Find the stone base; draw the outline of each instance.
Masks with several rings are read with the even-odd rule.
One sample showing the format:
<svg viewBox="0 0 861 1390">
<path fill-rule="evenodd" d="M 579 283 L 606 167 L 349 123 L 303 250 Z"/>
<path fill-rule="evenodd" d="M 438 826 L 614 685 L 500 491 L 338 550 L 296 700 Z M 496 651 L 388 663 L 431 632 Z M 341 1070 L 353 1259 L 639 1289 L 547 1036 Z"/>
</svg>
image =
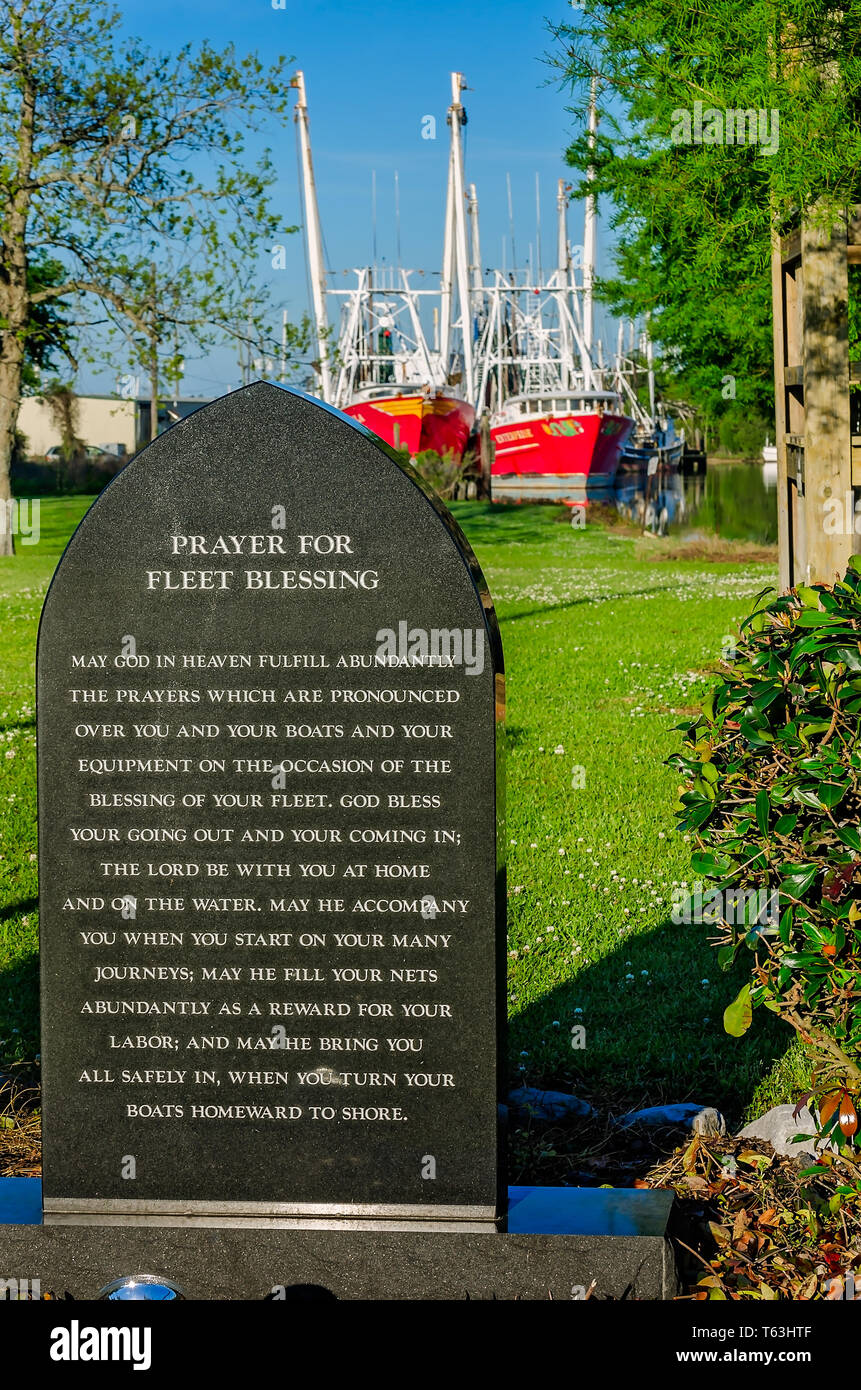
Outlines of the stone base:
<svg viewBox="0 0 861 1390">
<path fill-rule="evenodd" d="M 671 1299 L 677 1291 L 675 1265 L 666 1227 L 674 1195 L 668 1191 L 510 1187 L 507 1234 L 357 1232 L 353 1230 L 320 1230 L 82 1225 L 70 1226 L 42 1225 L 39 1179 L 0 1179 L 0 1279 L 38 1280 L 42 1292 L 91 1301 L 112 1279 L 145 1272 L 171 1280 L 192 1300 L 251 1300 L 316 1296 L 343 1299 L 581 1299 L 594 1282 L 593 1298 Z"/>
<path fill-rule="evenodd" d="M 373 1205 L 288 1204 L 224 1202 L 116 1201 L 81 1199 L 57 1199 L 50 1203 L 43 1202 L 42 1225 L 125 1226 L 236 1229 L 369 1231 L 492 1234 L 504 1228 L 504 1218 L 495 1216 L 492 1208 L 462 1207 L 401 1206 L 396 1210 Z"/>
</svg>

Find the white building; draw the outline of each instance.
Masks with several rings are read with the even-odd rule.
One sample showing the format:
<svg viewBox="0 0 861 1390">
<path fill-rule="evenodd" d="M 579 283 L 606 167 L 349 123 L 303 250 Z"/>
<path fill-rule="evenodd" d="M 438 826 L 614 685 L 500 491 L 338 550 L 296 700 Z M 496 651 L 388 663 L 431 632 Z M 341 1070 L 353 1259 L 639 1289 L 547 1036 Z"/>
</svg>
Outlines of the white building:
<svg viewBox="0 0 861 1390">
<path fill-rule="evenodd" d="M 93 396 L 77 396 L 76 433 L 83 443 L 103 449 L 107 452 L 133 454 L 150 439 L 149 399 L 123 399 L 116 396 Z M 42 397 L 35 395 L 22 398 L 18 419 L 18 429 L 26 438 L 26 455 L 32 459 L 43 458 L 49 449 L 62 443 L 61 434 L 53 420 L 48 404 Z M 163 430 L 206 403 L 205 399 L 163 401 L 159 408 L 159 431 Z"/>
</svg>

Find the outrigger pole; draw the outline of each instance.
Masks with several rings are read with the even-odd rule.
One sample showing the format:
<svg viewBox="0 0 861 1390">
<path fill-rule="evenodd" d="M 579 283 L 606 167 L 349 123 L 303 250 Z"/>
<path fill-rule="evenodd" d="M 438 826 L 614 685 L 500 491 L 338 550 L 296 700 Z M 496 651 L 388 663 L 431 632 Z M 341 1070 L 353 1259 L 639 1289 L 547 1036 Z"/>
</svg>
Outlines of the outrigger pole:
<svg viewBox="0 0 861 1390">
<path fill-rule="evenodd" d="M 582 368 L 586 390 L 593 388 L 592 356 L 594 315 L 593 304 L 593 289 L 596 264 L 596 200 L 592 191 L 586 193 L 584 224 L 583 308 L 583 343 Z M 588 128 L 588 142 L 590 151 L 594 150 L 598 122 L 597 113 L 597 78 L 593 76 L 591 83 Z M 587 182 L 590 186 L 595 180 L 594 166 L 590 164 L 587 170 Z"/>
<path fill-rule="evenodd" d="M 315 326 L 322 397 L 329 404 L 333 403 L 332 377 L 329 356 L 329 327 L 326 309 L 326 274 L 323 260 L 322 237 L 311 153 L 310 131 L 303 71 L 298 71 L 290 84 L 298 93 L 295 116 L 299 134 L 306 240 L 311 286 L 312 306 Z"/>
<path fill-rule="evenodd" d="M 464 371 L 464 397 L 471 402 L 474 397 L 474 366 L 470 282 L 470 265 L 467 236 L 464 168 L 461 129 L 467 118 L 459 96 L 467 85 L 462 73 L 451 73 L 452 102 L 447 113 L 451 136 L 449 192 L 453 211 L 455 260 L 461 320 L 461 331 Z M 447 213 L 447 230 L 450 218 Z"/>
</svg>

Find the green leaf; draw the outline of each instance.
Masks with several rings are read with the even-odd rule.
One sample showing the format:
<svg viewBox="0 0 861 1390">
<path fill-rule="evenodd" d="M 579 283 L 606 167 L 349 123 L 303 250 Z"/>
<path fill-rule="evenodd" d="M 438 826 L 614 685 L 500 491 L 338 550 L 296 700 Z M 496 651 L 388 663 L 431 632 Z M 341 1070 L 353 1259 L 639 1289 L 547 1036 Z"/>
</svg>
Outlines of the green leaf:
<svg viewBox="0 0 861 1390">
<path fill-rule="evenodd" d="M 763 789 L 757 793 L 756 800 L 756 817 L 758 826 L 761 834 L 764 836 L 768 833 L 768 828 L 770 809 L 770 801 L 768 791 Z"/>
<path fill-rule="evenodd" d="M 775 834 L 783 836 L 789 835 L 793 831 L 798 820 L 798 812 L 783 815 L 778 819 L 774 827 Z"/>
<path fill-rule="evenodd" d="M 742 1037 L 752 1023 L 751 988 L 749 984 L 745 984 L 740 991 L 736 998 L 724 1011 L 723 1021 L 725 1032 L 734 1037 Z"/>
<path fill-rule="evenodd" d="M 818 591 L 803 585 L 799 585 L 796 590 L 804 605 L 809 608 L 818 609 L 820 601 L 820 595 Z"/>
<path fill-rule="evenodd" d="M 697 852 L 692 855 L 691 861 L 693 872 L 698 875 L 720 878 L 729 873 L 732 867 L 732 861 L 725 856 L 720 856 L 706 852 Z"/>
<path fill-rule="evenodd" d="M 843 797 L 848 789 L 849 783 L 823 782 L 820 787 L 819 796 L 824 807 L 829 810 L 833 808 Z"/>
<path fill-rule="evenodd" d="M 780 894 L 794 898 L 801 898 L 815 880 L 817 872 L 817 864 L 806 866 L 801 866 L 782 880 L 779 886 Z"/>
<path fill-rule="evenodd" d="M 826 659 L 833 662 L 841 662 L 850 670 L 854 672 L 861 671 L 861 649 L 841 646 L 829 650 L 823 654 Z"/>
<path fill-rule="evenodd" d="M 807 628 L 813 628 L 842 622 L 845 620 L 840 616 L 833 616 L 829 614 L 821 612 L 813 612 L 808 609 L 804 609 L 796 619 L 796 625 Z"/>
<path fill-rule="evenodd" d="M 861 852 L 861 835 L 857 829 L 849 826 L 837 827 L 836 832 L 841 841 L 856 851 Z"/>
</svg>

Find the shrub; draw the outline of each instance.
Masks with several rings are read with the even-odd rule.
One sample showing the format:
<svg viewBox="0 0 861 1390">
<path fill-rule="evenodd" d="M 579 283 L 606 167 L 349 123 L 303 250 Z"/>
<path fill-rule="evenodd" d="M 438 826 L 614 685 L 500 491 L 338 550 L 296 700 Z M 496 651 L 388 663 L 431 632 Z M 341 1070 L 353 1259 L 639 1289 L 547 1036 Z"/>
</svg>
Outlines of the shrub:
<svg viewBox="0 0 861 1390">
<path fill-rule="evenodd" d="M 442 499 L 450 499 L 463 477 L 469 461 L 466 457 L 461 460 L 448 453 L 441 455 L 431 449 L 418 453 L 413 461 L 415 469 L 425 482 L 429 484 Z"/>
<path fill-rule="evenodd" d="M 685 776 L 678 809 L 679 829 L 691 833 L 699 849 L 692 859 L 694 872 L 711 881 L 710 901 L 720 964 L 725 968 L 749 951 L 751 978 L 723 1015 L 726 1031 L 739 1037 L 750 1025 L 753 1008 L 765 1006 L 793 1026 L 810 1050 L 815 1089 L 807 1095 L 819 1110 L 819 1131 L 845 1152 L 853 1147 L 861 1076 L 861 911 L 859 903 L 861 780 L 861 557 L 853 557 L 844 579 L 833 586 L 802 587 L 759 607 L 742 624 L 737 644 L 722 663 L 722 679 L 697 718 L 681 726 L 686 735 L 684 750 L 669 760 Z"/>
</svg>

